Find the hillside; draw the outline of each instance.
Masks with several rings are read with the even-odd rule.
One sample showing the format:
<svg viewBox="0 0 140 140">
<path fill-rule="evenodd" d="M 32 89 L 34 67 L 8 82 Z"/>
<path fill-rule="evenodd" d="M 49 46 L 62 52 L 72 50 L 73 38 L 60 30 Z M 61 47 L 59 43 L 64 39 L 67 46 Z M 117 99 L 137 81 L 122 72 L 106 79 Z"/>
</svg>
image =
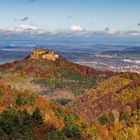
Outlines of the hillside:
<svg viewBox="0 0 140 140">
<path fill-rule="evenodd" d="M 93 121 L 98 117 L 104 112 L 107 112 L 115 110 L 119 112 L 124 108 L 127 106 L 129 106 L 132 110 L 135 109 L 137 110 L 139 106 L 140 90 L 140 76 L 137 74 L 128 74 L 123 73 L 116 75 L 109 78 L 108 79 L 98 83 L 95 88 L 92 88 L 87 91 L 83 95 L 79 96 L 75 102 L 73 104 L 79 114 L 80 112 L 82 117 L 83 116 L 89 121 Z M 126 76 L 127 74 L 127 78 Z"/>
<path fill-rule="evenodd" d="M 35 50 L 32 54 L 23 60 L 10 63 L 4 64 L 0 66 L 0 83 L 22 91 L 26 90 L 38 93 L 44 96 L 58 98 L 58 96 L 62 97 L 66 95 L 66 98 L 72 99 L 77 95 L 81 94 L 87 89 L 95 86 L 97 82 L 102 80 L 113 74 L 113 73 L 109 72 L 105 72 L 96 70 L 86 67 L 71 63 L 71 62 L 67 61 L 63 58 L 51 52 L 47 51 L 45 55 L 40 53 L 45 53 L 40 51 L 38 55 L 38 52 L 36 52 L 40 50 Z M 45 57 L 46 54 L 46 59 Z"/>
<path fill-rule="evenodd" d="M 53 52 L 48 50 L 43 50 L 38 48 L 23 60 L 13 62 L 0 65 L 0 132 L 2 139 L 7 140 L 15 139 L 38 140 L 96 140 L 139 140 L 140 132 L 139 120 L 140 96 L 140 75 L 133 73 L 115 73 L 110 71 L 98 70 L 72 63 Z"/>
</svg>

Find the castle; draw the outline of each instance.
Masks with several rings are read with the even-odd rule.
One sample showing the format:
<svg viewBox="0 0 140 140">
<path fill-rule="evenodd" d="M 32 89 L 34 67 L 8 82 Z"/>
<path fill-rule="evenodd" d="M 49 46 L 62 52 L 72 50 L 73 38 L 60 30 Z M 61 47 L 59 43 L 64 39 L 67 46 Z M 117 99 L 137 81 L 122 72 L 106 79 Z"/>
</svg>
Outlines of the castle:
<svg viewBox="0 0 140 140">
<path fill-rule="evenodd" d="M 48 50 L 45 50 L 38 48 L 34 50 L 31 55 L 30 58 L 35 59 L 44 59 L 48 60 L 55 61 L 59 56 L 53 52 Z"/>
</svg>

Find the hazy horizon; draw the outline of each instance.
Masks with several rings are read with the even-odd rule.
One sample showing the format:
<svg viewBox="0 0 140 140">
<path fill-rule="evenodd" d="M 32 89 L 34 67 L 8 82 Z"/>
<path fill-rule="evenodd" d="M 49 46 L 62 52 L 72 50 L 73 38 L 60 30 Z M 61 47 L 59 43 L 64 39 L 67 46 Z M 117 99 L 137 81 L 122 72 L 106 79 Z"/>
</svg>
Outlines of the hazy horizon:
<svg viewBox="0 0 140 140">
<path fill-rule="evenodd" d="M 140 7 L 139 9 L 140 1 L 138 0 L 116 0 L 87 0 L 89 1 L 81 0 L 72 0 L 68 1 L 62 0 L 16 0 L 0 0 L 0 22 L 1 20 L 0 29 L 0 46 L 5 45 L 15 44 L 16 45 L 22 42 L 25 44 L 46 44 L 50 42 L 62 43 L 67 42 L 73 43 L 73 42 L 77 43 L 84 42 L 96 44 L 118 43 L 122 42 L 121 45 L 125 43 L 137 44 L 140 45 Z"/>
</svg>

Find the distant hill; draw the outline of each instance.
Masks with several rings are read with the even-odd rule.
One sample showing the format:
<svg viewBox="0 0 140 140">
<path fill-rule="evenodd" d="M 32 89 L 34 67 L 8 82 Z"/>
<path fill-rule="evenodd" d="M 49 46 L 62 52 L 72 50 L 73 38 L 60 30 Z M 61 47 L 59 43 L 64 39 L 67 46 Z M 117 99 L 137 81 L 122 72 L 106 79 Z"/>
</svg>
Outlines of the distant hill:
<svg viewBox="0 0 140 140">
<path fill-rule="evenodd" d="M 140 54 L 140 47 L 129 47 L 131 48 L 127 48 L 120 50 L 113 50 L 107 51 L 103 51 L 102 54 Z"/>
<path fill-rule="evenodd" d="M 105 51 L 101 53 L 103 54 L 116 54 L 120 55 L 125 54 L 140 54 L 140 50 L 126 50 L 128 49 L 120 51 L 116 50 L 110 51 Z"/>
<path fill-rule="evenodd" d="M 23 59 L 24 58 L 32 52 L 20 51 L 12 51 L 4 50 L 0 50 L 0 65 L 2 62 L 2 64 L 7 62 L 11 62 L 17 60 Z"/>
</svg>

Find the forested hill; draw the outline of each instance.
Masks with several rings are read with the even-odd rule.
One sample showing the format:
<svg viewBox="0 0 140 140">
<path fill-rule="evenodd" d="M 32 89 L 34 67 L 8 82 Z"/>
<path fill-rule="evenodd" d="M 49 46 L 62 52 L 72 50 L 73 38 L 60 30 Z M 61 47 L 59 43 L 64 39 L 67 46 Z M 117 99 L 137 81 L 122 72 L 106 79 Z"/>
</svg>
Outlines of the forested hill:
<svg viewBox="0 0 140 140">
<path fill-rule="evenodd" d="M 25 59 L 0 65 L 0 136 L 0 140 L 13 140 L 17 139 L 26 140 L 89 140 L 110 140 L 114 139 L 117 140 L 139 140 L 140 130 L 139 122 L 140 82 L 140 75 L 133 73 L 115 73 L 110 71 L 98 70 L 72 63 L 66 60 L 62 57 L 51 51 L 47 50 L 43 50 L 38 48 L 29 55 Z"/>
</svg>

